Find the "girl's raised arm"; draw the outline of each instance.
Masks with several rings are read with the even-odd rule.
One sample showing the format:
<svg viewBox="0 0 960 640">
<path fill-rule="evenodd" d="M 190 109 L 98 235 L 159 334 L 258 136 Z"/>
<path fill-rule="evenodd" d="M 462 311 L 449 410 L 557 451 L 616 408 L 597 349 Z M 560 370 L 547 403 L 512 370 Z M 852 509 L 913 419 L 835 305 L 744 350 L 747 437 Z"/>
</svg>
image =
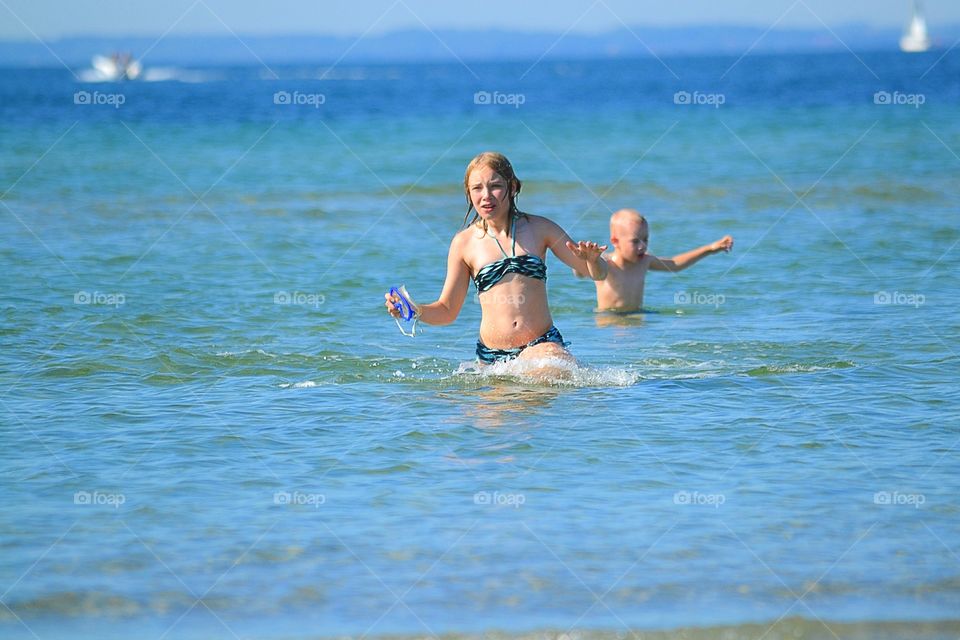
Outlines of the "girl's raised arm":
<svg viewBox="0 0 960 640">
<path fill-rule="evenodd" d="M 606 245 L 601 246 L 594 242 L 584 242 L 574 243 L 566 232 L 558 224 L 546 219 L 542 219 L 547 226 L 547 235 L 548 245 L 553 253 L 563 262 L 569 266 L 578 274 L 584 274 L 594 280 L 605 280 L 608 270 L 606 262 L 600 255 L 607 249 Z"/>
</svg>

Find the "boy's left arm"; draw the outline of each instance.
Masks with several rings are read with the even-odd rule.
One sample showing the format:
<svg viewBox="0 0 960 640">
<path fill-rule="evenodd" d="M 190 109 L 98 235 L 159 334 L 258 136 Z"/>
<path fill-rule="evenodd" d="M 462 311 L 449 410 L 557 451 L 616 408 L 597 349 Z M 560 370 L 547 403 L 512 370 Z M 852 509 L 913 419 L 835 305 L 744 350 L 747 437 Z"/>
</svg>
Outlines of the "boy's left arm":
<svg viewBox="0 0 960 640">
<path fill-rule="evenodd" d="M 691 266 L 706 256 L 723 251 L 728 252 L 733 248 L 733 239 L 729 234 L 719 240 L 712 243 L 670 258 L 660 258 L 650 255 L 651 260 L 649 266 L 650 270 L 676 272 L 681 271 Z"/>
</svg>

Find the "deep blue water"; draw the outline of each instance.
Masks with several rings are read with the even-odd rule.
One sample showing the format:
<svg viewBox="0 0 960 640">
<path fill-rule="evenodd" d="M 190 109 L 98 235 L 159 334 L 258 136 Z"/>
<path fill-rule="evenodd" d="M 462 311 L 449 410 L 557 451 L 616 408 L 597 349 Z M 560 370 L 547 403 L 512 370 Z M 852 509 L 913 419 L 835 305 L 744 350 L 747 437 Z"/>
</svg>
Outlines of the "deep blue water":
<svg viewBox="0 0 960 640">
<path fill-rule="evenodd" d="M 960 603 L 957 345 L 960 55 L 845 54 L 568 62 L 275 68 L 251 67 L 153 70 L 161 81 L 92 85 L 63 69 L 0 69 L 0 267 L 4 274 L 0 361 L 0 603 L 3 637 L 263 637 L 649 629 L 728 625 L 744 636 L 785 616 L 814 638 L 826 622 L 911 622 L 871 637 L 919 637 L 919 621 L 954 620 Z M 471 157 L 485 148 L 507 153 L 525 184 L 520 206 L 558 221 L 574 238 L 605 240 L 611 210 L 637 206 L 651 221 L 651 252 L 667 257 L 732 233 L 737 246 L 678 275 L 650 274 L 644 315 L 593 314 L 593 288 L 549 259 L 552 315 L 583 365 L 569 384 L 538 384 L 504 371 L 481 375 L 471 363 L 480 313 L 471 295 L 457 323 L 404 339 L 382 310 L 382 291 L 402 282 L 422 301 L 439 294 L 448 243 L 463 216 L 462 172 Z M 505 104 L 475 104 L 480 91 Z M 678 91 L 703 104 L 676 104 Z"/>
</svg>

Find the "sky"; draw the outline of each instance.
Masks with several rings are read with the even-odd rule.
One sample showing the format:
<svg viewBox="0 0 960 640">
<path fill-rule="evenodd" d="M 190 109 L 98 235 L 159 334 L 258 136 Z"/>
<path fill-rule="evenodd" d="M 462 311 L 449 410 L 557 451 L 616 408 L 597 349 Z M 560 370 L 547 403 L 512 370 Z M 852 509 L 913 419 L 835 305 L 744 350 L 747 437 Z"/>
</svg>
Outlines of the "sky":
<svg viewBox="0 0 960 640">
<path fill-rule="evenodd" d="M 159 36 L 163 34 L 211 34 L 272 35 L 295 34 L 353 35 L 382 33 L 404 29 L 490 29 L 584 33 L 596 33 L 628 26 L 740 25 L 767 28 L 821 28 L 861 22 L 876 27 L 903 27 L 910 17 L 911 0 L 675 0 L 394 0 L 0 0 L 0 39 L 26 41 L 83 35 L 130 36 Z M 929 25 L 960 23 L 960 0 L 926 0 L 921 3 Z"/>
</svg>

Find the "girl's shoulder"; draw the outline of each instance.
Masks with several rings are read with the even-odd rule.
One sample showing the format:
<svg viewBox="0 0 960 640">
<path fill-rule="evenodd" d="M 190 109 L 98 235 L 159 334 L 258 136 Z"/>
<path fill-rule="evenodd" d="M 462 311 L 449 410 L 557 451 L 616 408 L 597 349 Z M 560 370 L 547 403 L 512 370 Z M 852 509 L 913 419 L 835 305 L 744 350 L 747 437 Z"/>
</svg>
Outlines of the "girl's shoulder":
<svg viewBox="0 0 960 640">
<path fill-rule="evenodd" d="M 522 216 L 531 230 L 539 236 L 543 237 L 552 242 L 558 235 L 563 233 L 562 228 L 554 221 L 546 217 L 533 214 L 524 213 Z"/>
<path fill-rule="evenodd" d="M 463 252 L 472 243 L 483 238 L 484 234 L 483 230 L 474 223 L 456 232 L 451 242 L 451 246 Z"/>
<path fill-rule="evenodd" d="M 483 237 L 483 230 L 474 223 L 467 226 L 459 230 L 454 236 L 453 241 L 456 242 L 464 242 L 475 236 L 478 237 Z"/>
<path fill-rule="evenodd" d="M 543 216 L 525 212 L 521 212 L 519 215 L 521 220 L 525 220 L 531 224 L 541 224 L 545 222 L 549 222 L 549 220 Z"/>
<path fill-rule="evenodd" d="M 538 230 L 549 230 L 557 227 L 556 223 L 543 216 L 527 213 L 520 213 L 520 219 L 532 228 Z"/>
</svg>

